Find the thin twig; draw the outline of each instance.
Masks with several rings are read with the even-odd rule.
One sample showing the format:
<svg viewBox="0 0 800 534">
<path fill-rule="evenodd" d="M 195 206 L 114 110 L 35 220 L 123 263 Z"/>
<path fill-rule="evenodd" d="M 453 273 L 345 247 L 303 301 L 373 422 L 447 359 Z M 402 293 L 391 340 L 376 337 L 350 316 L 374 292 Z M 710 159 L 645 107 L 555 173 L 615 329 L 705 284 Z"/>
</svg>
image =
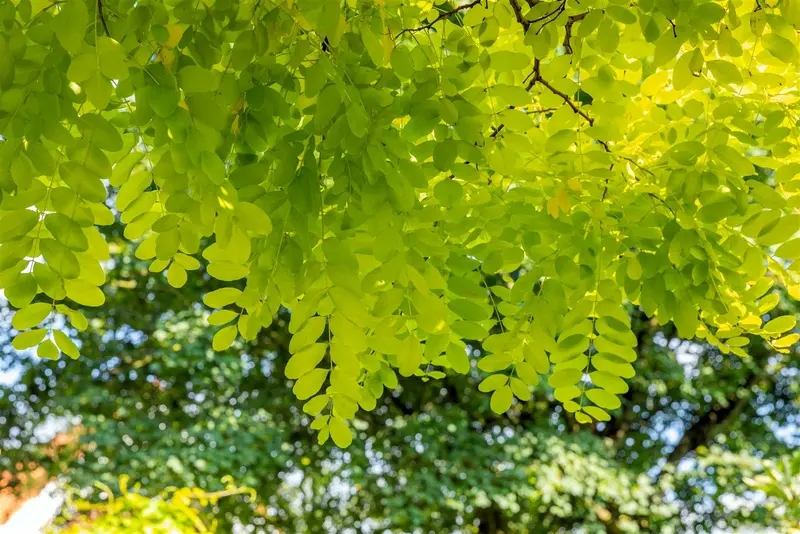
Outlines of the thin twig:
<svg viewBox="0 0 800 534">
<path fill-rule="evenodd" d="M 577 114 L 584 118 L 588 122 L 590 126 L 593 126 L 595 120 L 574 103 L 570 97 L 550 84 L 551 83 L 543 78 L 539 72 L 537 72 L 529 84 L 529 88 L 534 86 L 536 82 L 540 83 L 552 93 L 558 96 Z"/>
<path fill-rule="evenodd" d="M 110 37 L 110 32 L 105 19 L 103 11 L 103 4 L 102 0 L 97 0 L 98 16 L 100 20 L 105 31 L 106 35 Z"/>
<path fill-rule="evenodd" d="M 572 28 L 575 23 L 579 21 L 584 19 L 588 12 L 585 12 L 580 14 L 576 15 L 569 16 L 565 25 L 565 37 L 563 43 L 565 49 L 567 54 L 573 54 L 573 50 L 570 42 L 572 34 Z"/>
<path fill-rule="evenodd" d="M 563 0 L 554 10 L 538 18 L 529 21 L 530 24 L 534 24 L 540 22 L 545 21 L 542 25 L 537 32 L 537 34 L 541 31 L 544 26 L 551 22 L 555 21 L 566 9 L 566 0 Z"/>
<path fill-rule="evenodd" d="M 607 195 L 609 184 L 609 180 L 607 177 L 605 181 L 605 185 L 601 198 L 601 202 L 604 201 Z M 611 164 L 610 168 L 609 166 L 609 171 L 612 171 L 614 167 L 614 164 Z"/>
<path fill-rule="evenodd" d="M 670 24 L 672 28 L 672 32 L 674 37 L 677 38 L 676 23 L 675 25 L 674 21 L 668 18 L 667 19 Z"/>
<path fill-rule="evenodd" d="M 534 114 L 547 113 L 557 111 L 558 108 L 542 108 L 538 109 L 533 109 L 531 110 L 521 109 L 522 112 L 528 114 Z"/>
<path fill-rule="evenodd" d="M 651 192 L 646 193 L 651 197 L 657 200 L 662 203 L 662 205 L 672 213 L 673 217 L 677 216 L 676 215 L 675 211 L 667 204 L 665 200 Z"/>
<path fill-rule="evenodd" d="M 516 19 L 520 25 L 522 25 L 524 29 L 524 34 L 529 30 L 530 22 L 524 19 L 521 8 L 517 0 L 509 0 L 515 15 Z"/>
<path fill-rule="evenodd" d="M 535 58 L 533 72 L 527 77 L 532 78 L 525 89 L 529 90 L 538 82 L 544 86 L 552 93 L 560 97 L 574 112 L 582 117 L 588 122 L 590 127 L 594 125 L 594 119 L 584 111 L 567 95 L 556 88 L 541 76 L 540 67 L 541 65 L 539 60 Z M 606 141 L 595 139 L 607 153 L 612 153 Z"/>
<path fill-rule="evenodd" d="M 535 84 L 539 76 L 540 68 L 540 61 L 538 58 L 534 58 L 534 66 L 532 71 L 523 81 L 523 83 L 528 81 L 528 79 L 532 79 L 531 80 L 526 87 L 526 90 L 529 91 Z"/>
<path fill-rule="evenodd" d="M 643 167 L 634 160 L 632 158 L 624 156 L 617 156 L 621 159 L 627 160 L 628 161 L 641 170 L 651 175 L 651 176 L 655 176 L 655 174 L 651 171 L 650 170 Z"/>
<path fill-rule="evenodd" d="M 394 37 L 395 40 L 405 33 L 413 33 L 432 28 L 435 24 L 441 20 L 457 13 L 463 10 L 468 9 L 480 4 L 482 0 L 475 0 L 467 4 L 462 5 L 441 14 L 431 22 L 425 25 L 416 28 L 404 29 Z"/>
</svg>

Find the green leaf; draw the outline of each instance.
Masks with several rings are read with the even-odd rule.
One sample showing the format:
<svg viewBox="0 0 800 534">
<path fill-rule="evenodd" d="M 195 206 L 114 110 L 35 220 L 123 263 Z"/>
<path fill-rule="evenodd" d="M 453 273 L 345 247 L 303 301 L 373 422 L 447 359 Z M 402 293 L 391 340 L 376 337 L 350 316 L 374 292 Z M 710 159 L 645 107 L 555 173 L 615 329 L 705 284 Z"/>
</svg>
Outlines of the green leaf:
<svg viewBox="0 0 800 534">
<path fill-rule="evenodd" d="M 107 192 L 100 178 L 88 170 L 85 166 L 72 162 L 66 162 L 59 165 L 59 176 L 72 191 L 84 199 L 91 202 L 103 202 L 106 200 Z"/>
<path fill-rule="evenodd" d="M 41 328 L 39 329 L 30 330 L 20 333 L 15 336 L 12 342 L 13 347 L 18 350 L 25 350 L 39 344 L 43 340 L 47 333 L 46 329 Z"/>
<path fill-rule="evenodd" d="M 179 83 L 184 92 L 192 93 L 216 91 L 218 86 L 218 78 L 217 73 L 195 65 L 190 65 L 181 69 L 178 73 L 178 77 Z"/>
<path fill-rule="evenodd" d="M 337 417 L 332 417 L 329 423 L 330 435 L 336 445 L 341 448 L 347 448 L 352 442 L 352 433 L 350 429 L 344 421 Z"/>
<path fill-rule="evenodd" d="M 597 43 L 598 47 L 602 52 L 611 53 L 615 51 L 619 45 L 620 37 L 619 30 L 616 24 L 610 19 L 606 17 L 599 25 L 597 35 Z"/>
<path fill-rule="evenodd" d="M 637 20 L 636 16 L 629 10 L 624 7 L 615 5 L 610 5 L 606 7 L 606 12 L 609 16 L 611 18 L 616 21 L 626 25 L 635 24 Z"/>
<path fill-rule="evenodd" d="M 574 385 L 578 383 L 583 375 L 582 370 L 574 369 L 565 369 L 563 370 L 554 372 L 548 379 L 548 384 L 554 388 L 561 388 Z"/>
<path fill-rule="evenodd" d="M 188 278 L 186 270 L 180 265 L 174 261 L 170 265 L 167 271 L 167 278 L 168 282 L 172 287 L 176 288 L 180 288 L 184 286 Z"/>
<path fill-rule="evenodd" d="M 586 391 L 586 397 L 598 406 L 607 410 L 620 408 L 621 404 L 618 398 L 613 394 L 598 388 L 594 388 Z"/>
<path fill-rule="evenodd" d="M 58 359 L 59 353 L 58 349 L 53 341 L 49 339 L 45 339 L 37 348 L 37 354 L 38 358 L 55 360 Z"/>
<path fill-rule="evenodd" d="M 582 412 L 575 412 L 575 417 L 578 422 L 582 424 L 588 424 L 592 422 L 592 419 L 586 414 Z"/>
<path fill-rule="evenodd" d="M 97 287 L 81 279 L 74 280 L 65 280 L 64 286 L 68 297 L 79 304 L 86 306 L 93 307 L 102 306 L 105 301 L 105 297 L 102 291 Z"/>
<path fill-rule="evenodd" d="M 422 355 L 419 341 L 414 337 L 409 335 L 401 343 L 398 355 L 399 367 L 400 374 L 405 377 L 411 376 L 418 368 L 422 360 Z"/>
<path fill-rule="evenodd" d="M 69 249 L 78 252 L 86 251 L 89 247 L 88 240 L 81 227 L 75 222 L 66 216 L 60 213 L 51 213 L 45 217 L 44 222 L 46 227 L 57 241 Z"/>
<path fill-rule="evenodd" d="M 691 301 L 681 300 L 678 305 L 673 321 L 678 329 L 679 334 L 683 337 L 689 339 L 693 338 L 699 325 L 699 321 L 697 315 L 697 311 Z"/>
<path fill-rule="evenodd" d="M 595 419 L 602 422 L 611 421 L 611 416 L 604 410 L 595 406 L 585 406 L 581 409 L 585 412 L 591 416 Z M 581 422 L 590 422 L 588 421 L 578 421 Z"/>
<path fill-rule="evenodd" d="M 220 326 L 228 323 L 239 317 L 239 314 L 231 310 L 218 310 L 210 315 L 207 319 L 208 324 L 214 326 Z"/>
<path fill-rule="evenodd" d="M 498 414 L 503 414 L 509 410 L 513 401 L 513 394 L 510 386 L 504 386 L 494 391 L 490 400 L 490 406 L 492 411 Z"/>
<path fill-rule="evenodd" d="M 491 64 L 492 68 L 499 72 L 509 72 L 529 68 L 532 64 L 532 58 L 522 53 L 503 50 L 491 54 Z"/>
<path fill-rule="evenodd" d="M 793 329 L 796 325 L 796 318 L 792 315 L 785 315 L 771 320 L 764 325 L 762 330 L 771 335 L 778 335 Z"/>
<path fill-rule="evenodd" d="M 80 84 L 88 80 L 94 75 L 97 70 L 97 58 L 95 54 L 91 53 L 85 53 L 73 59 L 67 71 L 67 76 L 70 81 Z"/>
<path fill-rule="evenodd" d="M 773 55 L 780 60 L 787 63 L 798 63 L 798 51 L 795 45 L 788 39 L 779 35 L 774 32 L 773 32 L 762 35 L 762 40 L 764 47 Z"/>
<path fill-rule="evenodd" d="M 216 261 L 209 264 L 206 271 L 213 277 L 222 281 L 232 281 L 241 279 L 248 275 L 249 269 L 247 266 L 236 264 L 226 261 Z"/>
<path fill-rule="evenodd" d="M 464 347 L 461 347 L 455 344 L 448 345 L 446 353 L 448 361 L 452 367 L 457 373 L 466 374 L 470 368 L 470 363 L 469 358 Z"/>
<path fill-rule="evenodd" d="M 317 108 L 313 118 L 317 129 L 323 128 L 329 124 L 332 119 L 337 113 L 341 105 L 341 99 L 337 88 L 333 85 L 329 85 L 322 89 L 317 99 Z"/>
<path fill-rule="evenodd" d="M 249 65 L 255 54 L 256 50 L 256 37 L 254 31 L 248 30 L 240 33 L 235 42 L 233 51 L 231 57 L 231 66 L 237 70 L 243 70 Z"/>
<path fill-rule="evenodd" d="M 482 306 L 474 301 L 466 299 L 454 299 L 448 303 L 448 307 L 462 318 L 469 321 L 479 321 L 487 319 L 491 316 L 491 308 L 487 306 Z"/>
<path fill-rule="evenodd" d="M 33 303 L 17 311 L 12 318 L 12 326 L 18 330 L 24 330 L 38 325 L 48 317 L 53 309 L 52 303 Z"/>
<path fill-rule="evenodd" d="M 714 77 L 719 83 L 727 84 L 728 83 L 740 84 L 744 81 L 738 68 L 731 62 L 724 60 L 711 60 L 706 62 L 706 64 Z"/>
<path fill-rule="evenodd" d="M 289 352 L 294 354 L 316 342 L 322 334 L 325 328 L 327 321 L 325 317 L 317 316 L 309 319 L 302 328 L 293 335 L 289 345 Z"/>
<path fill-rule="evenodd" d="M 56 345 L 61 352 L 73 359 L 79 358 L 79 352 L 77 347 L 73 341 L 65 334 L 58 330 L 54 330 L 53 333 L 54 340 Z"/>
<path fill-rule="evenodd" d="M 300 400 L 304 400 L 314 395 L 319 391 L 326 379 L 329 371 L 325 369 L 315 369 L 305 374 L 297 380 L 292 390 L 295 396 Z"/>
<path fill-rule="evenodd" d="M 129 74 L 126 54 L 118 42 L 108 37 L 102 36 L 97 39 L 98 56 L 97 60 L 99 65 L 99 68 L 103 75 L 112 80 L 125 80 Z"/>
<path fill-rule="evenodd" d="M 697 213 L 697 218 L 701 221 L 707 223 L 715 223 L 727 217 L 735 212 L 736 208 L 736 204 L 730 200 L 727 199 L 706 205 L 700 208 Z"/>
<path fill-rule="evenodd" d="M 539 376 L 536 371 L 532 365 L 526 362 L 521 362 L 516 365 L 516 371 L 521 380 L 527 384 L 531 386 L 536 386 L 539 382 Z"/>
<path fill-rule="evenodd" d="M 303 376 L 312 370 L 322 361 L 327 349 L 327 344 L 323 343 L 316 343 L 308 346 L 292 356 L 288 361 L 284 372 L 287 378 L 292 379 L 297 379 Z"/>
<path fill-rule="evenodd" d="M 512 391 L 515 396 L 521 400 L 526 401 L 530 399 L 531 394 L 529 389 L 525 382 L 517 378 L 511 378 L 510 382 L 510 386 Z"/>
<path fill-rule="evenodd" d="M 43 257 L 49 268 L 65 279 L 77 279 L 81 272 L 81 267 L 75 254 L 64 245 L 52 239 L 41 239 L 39 245 Z"/>
<path fill-rule="evenodd" d="M 87 113 L 80 116 L 79 126 L 89 138 L 94 145 L 103 150 L 114 152 L 121 150 L 123 146 L 122 138 L 118 129 L 107 120 L 99 114 L 91 113 Z"/>
<path fill-rule="evenodd" d="M 89 14 L 84 0 L 68 0 L 61 7 L 53 25 L 55 34 L 60 44 L 71 54 L 76 55 L 79 51 L 85 35 L 87 26 L 89 22 Z"/>
<path fill-rule="evenodd" d="M 593 384 L 605 390 L 615 394 L 623 394 L 628 392 L 629 388 L 626 382 L 614 374 L 602 371 L 596 371 L 589 374 Z"/>
<path fill-rule="evenodd" d="M 223 351 L 229 349 L 237 337 L 237 328 L 234 324 L 223 328 L 216 332 L 212 341 L 212 348 L 216 351 Z"/>
<path fill-rule="evenodd" d="M 113 89 L 112 82 L 96 71 L 91 77 L 82 84 L 90 102 L 99 110 L 105 109 L 109 104 Z"/>
<path fill-rule="evenodd" d="M 499 388 L 505 386 L 508 382 L 508 376 L 501 374 L 494 374 L 496 375 L 491 375 L 486 378 L 480 383 L 478 387 L 479 391 L 484 392 L 489 392 L 494 391 Z"/>
<path fill-rule="evenodd" d="M 243 293 L 239 288 L 225 287 L 209 292 L 202 298 L 205 305 L 211 308 L 220 308 L 232 304 Z"/>
<path fill-rule="evenodd" d="M 218 185 L 222 184 L 225 180 L 227 176 L 227 171 L 224 163 L 216 153 L 208 151 L 202 154 L 201 161 L 202 168 L 206 176 L 214 183 Z"/>
<path fill-rule="evenodd" d="M 328 405 L 329 399 L 327 395 L 318 395 L 310 400 L 304 404 L 303 409 L 304 412 L 312 416 L 316 416 Z"/>
<path fill-rule="evenodd" d="M 362 42 L 372 62 L 377 66 L 383 66 L 384 62 L 384 55 L 383 48 L 379 39 L 368 27 L 364 26 L 361 29 L 360 33 Z"/>
<path fill-rule="evenodd" d="M 434 163 L 438 169 L 444 171 L 449 169 L 454 163 L 458 154 L 458 145 L 456 141 L 452 140 L 446 140 L 436 144 L 433 154 Z"/>
<path fill-rule="evenodd" d="M 235 208 L 235 216 L 238 223 L 241 227 L 258 235 L 267 235 L 271 233 L 272 229 L 272 224 L 266 213 L 256 205 L 248 202 L 239 202 Z"/>
</svg>

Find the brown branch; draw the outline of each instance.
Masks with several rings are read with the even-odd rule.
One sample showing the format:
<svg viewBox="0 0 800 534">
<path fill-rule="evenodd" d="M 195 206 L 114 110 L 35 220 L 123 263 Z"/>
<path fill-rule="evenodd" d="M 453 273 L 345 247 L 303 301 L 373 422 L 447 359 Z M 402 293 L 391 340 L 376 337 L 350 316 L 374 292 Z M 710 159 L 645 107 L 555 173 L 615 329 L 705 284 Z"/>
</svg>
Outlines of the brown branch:
<svg viewBox="0 0 800 534">
<path fill-rule="evenodd" d="M 100 20 L 105 31 L 106 35 L 110 37 L 110 32 L 105 19 L 103 9 L 103 4 L 102 0 L 97 0 L 98 17 Z"/>
<path fill-rule="evenodd" d="M 520 25 L 522 25 L 524 29 L 525 34 L 528 30 L 531 24 L 529 21 L 525 20 L 521 10 L 521 8 L 517 0 L 509 0 L 515 15 L 516 19 Z"/>
<path fill-rule="evenodd" d="M 585 12 L 580 14 L 576 15 L 569 16 L 565 25 L 565 37 L 563 43 L 565 49 L 567 54 L 573 54 L 573 50 L 570 42 L 572 34 L 572 28 L 575 23 L 579 21 L 584 19 L 588 12 Z"/>
<path fill-rule="evenodd" d="M 395 40 L 405 33 L 413 33 L 432 28 L 435 24 L 441 20 L 457 13 L 463 10 L 468 9 L 480 4 L 482 0 L 475 0 L 470 3 L 458 6 L 451 10 L 441 14 L 431 22 L 425 25 L 416 28 L 404 29 L 394 37 Z"/>
<path fill-rule="evenodd" d="M 641 170 L 651 175 L 651 176 L 655 176 L 655 174 L 651 171 L 650 170 L 645 168 L 639 164 L 633 159 L 629 157 L 623 156 L 617 156 L 621 159 L 628 161 Z"/>
<path fill-rule="evenodd" d="M 534 58 L 534 66 L 532 72 L 522 81 L 525 82 L 529 80 L 527 79 L 531 79 L 531 80 L 526 87 L 526 90 L 529 91 L 533 87 L 540 76 L 539 71 L 540 73 L 540 61 L 538 58 Z"/>
<path fill-rule="evenodd" d="M 573 102 L 569 96 L 556 88 L 541 76 L 540 69 L 540 60 L 534 59 L 534 68 L 531 74 L 526 78 L 531 78 L 525 90 L 530 90 L 537 82 L 541 83 L 545 87 L 554 94 L 558 96 L 577 114 L 584 118 L 589 123 L 589 127 L 594 125 L 594 119 Z M 606 141 L 595 139 L 603 148 L 608 153 L 612 153 Z"/>
<path fill-rule="evenodd" d="M 595 120 L 574 103 L 570 97 L 556 88 L 543 78 L 538 70 L 537 70 L 528 86 L 528 89 L 532 88 L 537 82 L 540 83 L 552 93 L 558 96 L 577 114 L 584 118 L 592 127 Z"/>
<path fill-rule="evenodd" d="M 604 201 L 607 195 L 608 190 L 609 186 L 609 178 L 606 178 L 605 182 L 605 186 L 603 192 L 601 196 L 601 202 Z M 601 142 L 606 150 L 608 153 L 609 151 L 607 145 L 602 142 Z M 614 167 L 614 164 L 612 163 L 609 168 L 609 171 L 612 171 Z"/>
<path fill-rule="evenodd" d="M 530 24 L 534 24 L 540 22 L 545 21 L 542 25 L 537 31 L 537 34 L 542 30 L 544 26 L 551 22 L 555 21 L 566 9 L 566 0 L 563 0 L 554 10 L 536 19 L 529 21 Z"/>
<path fill-rule="evenodd" d="M 668 18 L 667 19 L 670 24 L 672 29 L 673 37 L 677 38 L 676 23 L 675 25 L 674 21 Z"/>
<path fill-rule="evenodd" d="M 664 207 L 672 214 L 674 219 L 676 216 L 676 214 L 674 210 L 667 204 L 665 200 L 651 192 L 646 193 L 652 198 L 661 202 Z"/>
<path fill-rule="evenodd" d="M 531 25 L 541 22 L 544 23 L 537 29 L 537 34 L 548 24 L 556 20 L 566 9 L 566 0 L 562 0 L 555 9 L 535 19 L 528 20 L 524 18 L 521 8 L 517 0 L 509 0 L 515 15 L 517 22 L 523 26 L 525 32 L 527 32 Z M 534 6 L 536 2 L 528 1 L 530 7 Z"/>
<path fill-rule="evenodd" d="M 542 108 L 540 109 L 530 110 L 520 109 L 520 111 L 526 114 L 535 114 L 552 112 L 557 110 L 557 108 Z M 492 127 L 493 132 L 490 136 L 490 138 L 495 138 L 505 126 L 504 124 L 501 124 L 497 127 Z M 510 106 L 510 109 L 515 109 L 514 106 Z"/>
</svg>

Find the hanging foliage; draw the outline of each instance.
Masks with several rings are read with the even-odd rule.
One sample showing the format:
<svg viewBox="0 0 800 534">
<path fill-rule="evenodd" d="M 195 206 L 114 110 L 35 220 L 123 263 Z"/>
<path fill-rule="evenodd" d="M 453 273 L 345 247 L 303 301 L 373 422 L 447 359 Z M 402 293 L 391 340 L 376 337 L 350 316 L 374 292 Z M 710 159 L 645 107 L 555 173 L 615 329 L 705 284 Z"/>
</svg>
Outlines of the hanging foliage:
<svg viewBox="0 0 800 534">
<path fill-rule="evenodd" d="M 200 269 L 228 286 L 205 295 L 215 350 L 226 350 L 238 337 L 252 341 L 282 306 L 291 310 L 292 356 L 284 371 L 320 439 L 345 447 L 353 440 L 348 421 L 397 384 L 397 374 L 431 380 L 470 370 L 470 345 L 480 343 L 488 355 L 476 362 L 493 410 L 502 413 L 544 379 L 579 423 L 608 420 L 634 371 L 636 341 L 624 305 L 633 302 L 660 323 L 673 322 L 683 337 L 704 339 L 735 359 L 747 357 L 748 336 L 761 336 L 780 352 L 797 342 L 794 316 L 768 316 L 777 303 L 776 284 L 800 299 L 796 260 L 800 258 L 797 136 L 798 0 L 630 2 L 491 0 L 437 4 L 388 0 L 13 0 L 0 6 L 0 286 L 16 311 L 14 347 L 51 358 L 80 355 L 68 332 L 89 326 L 80 308 L 103 305 L 104 263 L 114 259 L 97 227 L 119 219 L 151 271 L 178 289 Z"/>
</svg>

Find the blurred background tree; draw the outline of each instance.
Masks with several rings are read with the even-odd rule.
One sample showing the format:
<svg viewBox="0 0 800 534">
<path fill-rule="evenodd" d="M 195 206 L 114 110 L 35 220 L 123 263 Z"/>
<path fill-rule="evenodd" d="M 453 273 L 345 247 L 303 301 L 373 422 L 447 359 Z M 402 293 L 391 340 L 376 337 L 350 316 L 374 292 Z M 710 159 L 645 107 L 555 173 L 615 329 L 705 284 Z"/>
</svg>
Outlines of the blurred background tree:
<svg viewBox="0 0 800 534">
<path fill-rule="evenodd" d="M 87 502 L 104 503 L 104 492 L 92 489 L 97 481 L 119 493 L 119 476 L 126 475 L 141 485 L 141 495 L 156 497 L 170 487 L 194 487 L 206 492 L 225 490 L 225 475 L 256 491 L 258 497 L 235 496 L 215 502 L 198 514 L 218 522 L 220 532 L 231 532 L 237 524 L 246 532 L 612 532 L 705 532 L 745 528 L 787 530 L 797 514 L 797 495 L 780 505 L 770 488 L 764 461 L 780 462 L 798 443 L 798 354 L 777 354 L 753 339 L 748 360 L 725 356 L 709 346 L 677 341 L 671 326 L 659 327 L 634 308 L 630 311 L 643 356 L 636 359 L 637 375 L 610 423 L 579 428 L 542 383 L 535 389 L 533 402 L 514 405 L 507 415 L 497 416 L 488 408 L 489 396 L 476 391 L 482 372 L 444 378 L 435 389 L 417 379 L 402 380 L 373 412 L 362 412 L 354 445 L 343 451 L 330 444 L 319 446 L 282 370 L 288 358 L 288 311 L 283 310 L 271 327 L 253 342 L 216 355 L 210 350 L 214 328 L 207 325 L 200 298 L 216 284 L 200 272 L 180 290 L 170 288 L 163 276 L 150 275 L 112 228 L 108 237 L 119 248 L 108 273 L 107 302 L 102 308 L 88 309 L 90 329 L 72 333 L 82 347 L 80 360 L 42 360 L 11 348 L 12 329 L 2 329 L 0 340 L 6 385 L 0 389 L 0 425 L 7 430 L 1 441 L 0 469 L 17 475 L 36 465 L 82 492 Z M 74 437 L 55 447 L 51 441 L 55 433 Z"/>
</svg>

